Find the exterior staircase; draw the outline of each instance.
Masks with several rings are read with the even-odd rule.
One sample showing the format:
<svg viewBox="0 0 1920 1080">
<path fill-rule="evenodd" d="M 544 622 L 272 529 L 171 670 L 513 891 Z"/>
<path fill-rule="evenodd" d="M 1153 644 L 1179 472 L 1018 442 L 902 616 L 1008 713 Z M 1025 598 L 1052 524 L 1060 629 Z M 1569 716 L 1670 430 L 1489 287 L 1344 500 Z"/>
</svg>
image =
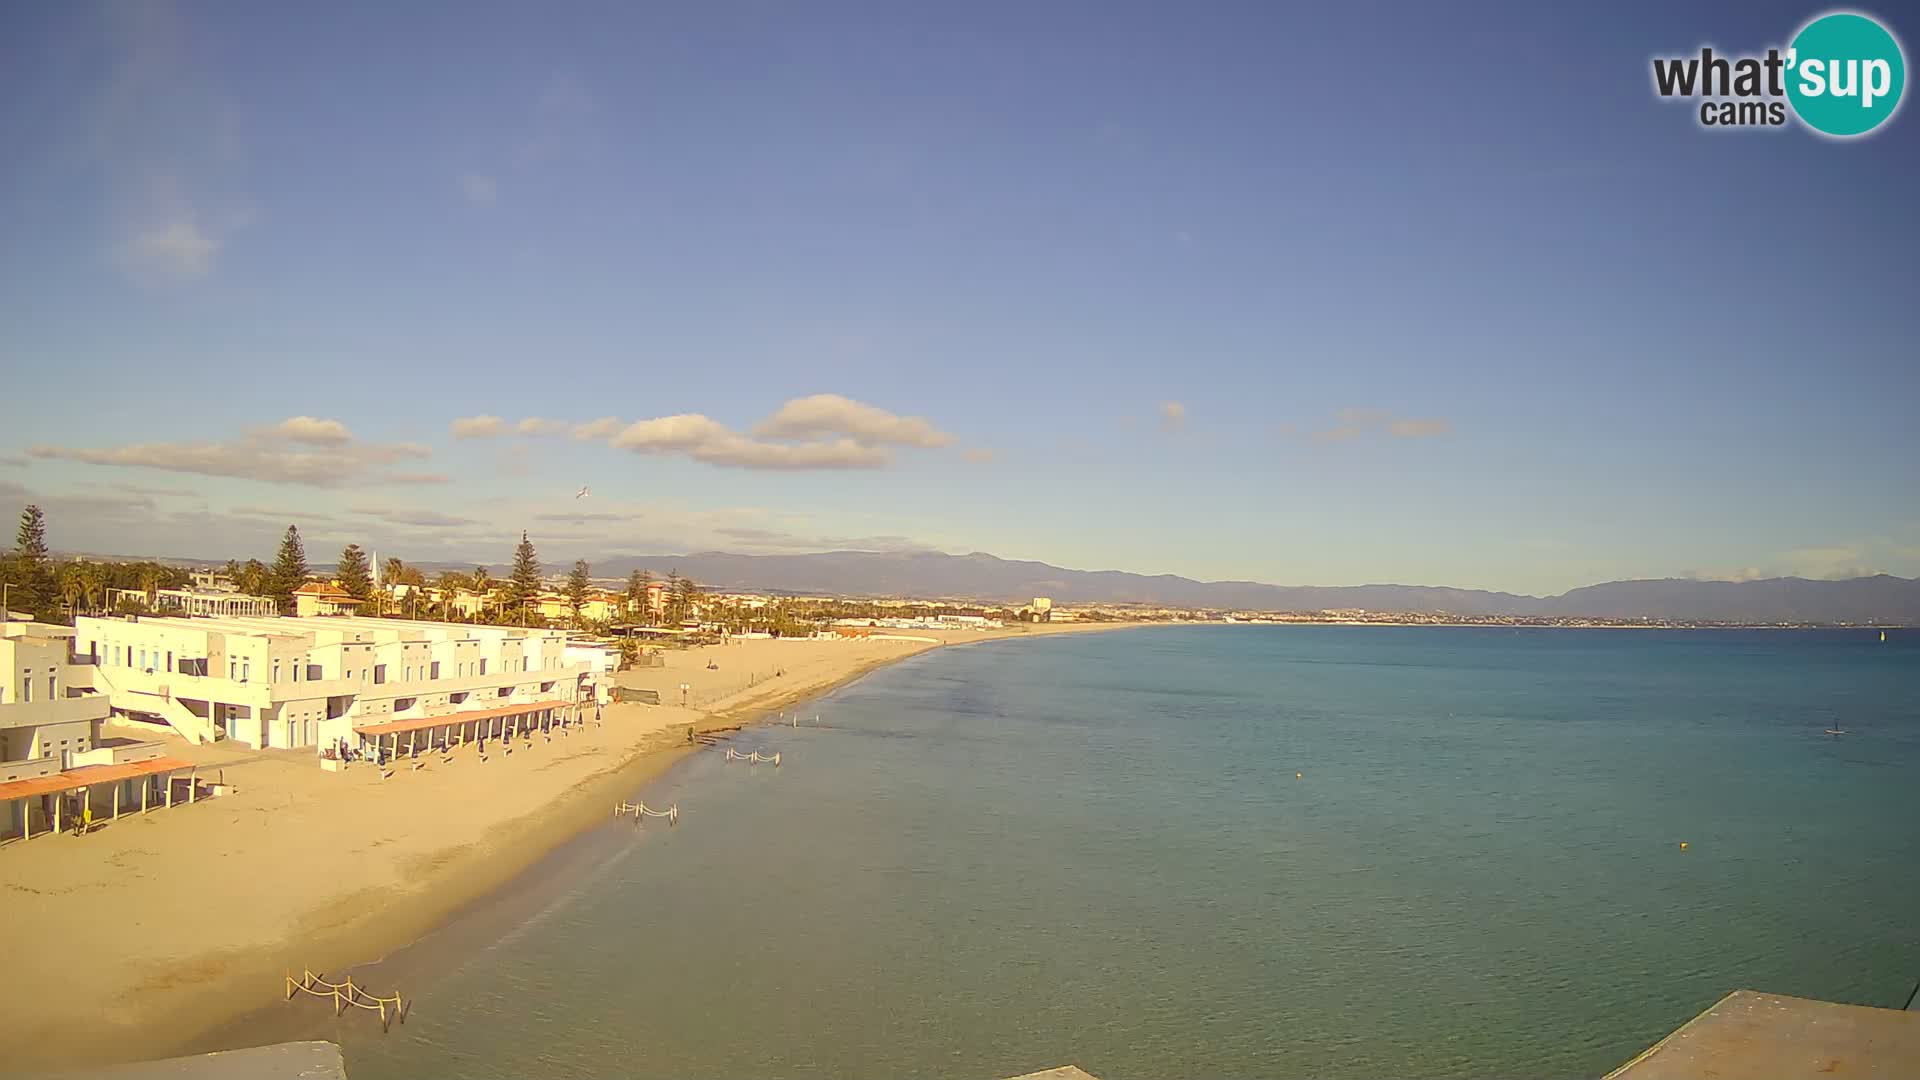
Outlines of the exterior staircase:
<svg viewBox="0 0 1920 1080">
<path fill-rule="evenodd" d="M 156 715 L 189 742 L 198 745 L 226 739 L 226 731 L 210 716 L 200 716 L 176 699 L 162 686 L 158 693 L 115 687 L 110 668 L 95 667 L 91 673 L 95 692 L 105 695 L 122 711 L 135 711 Z"/>
</svg>

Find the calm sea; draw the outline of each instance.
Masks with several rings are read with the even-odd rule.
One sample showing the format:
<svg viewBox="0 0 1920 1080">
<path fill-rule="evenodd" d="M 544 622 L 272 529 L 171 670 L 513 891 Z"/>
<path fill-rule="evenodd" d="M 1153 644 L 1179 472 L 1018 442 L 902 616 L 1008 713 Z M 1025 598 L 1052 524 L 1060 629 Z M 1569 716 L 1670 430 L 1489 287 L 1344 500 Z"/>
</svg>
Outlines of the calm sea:
<svg viewBox="0 0 1920 1080">
<path fill-rule="evenodd" d="M 1920 970 L 1920 632 L 1723 632 L 1293 627 L 1180 627 L 945 649 L 898 664 L 803 709 L 802 726 L 748 730 L 733 745 L 782 754 L 779 769 L 703 753 L 639 795 L 682 808 L 679 826 L 607 824 L 564 850 L 509 896 L 416 948 L 409 1024 L 384 1038 L 372 1022 L 339 1025 L 355 1080 L 409 1077 L 932 1077 L 983 1080 L 1073 1061 L 1107 1080 L 1192 1077 L 1597 1077 L 1735 987 L 1898 1007 Z"/>
</svg>

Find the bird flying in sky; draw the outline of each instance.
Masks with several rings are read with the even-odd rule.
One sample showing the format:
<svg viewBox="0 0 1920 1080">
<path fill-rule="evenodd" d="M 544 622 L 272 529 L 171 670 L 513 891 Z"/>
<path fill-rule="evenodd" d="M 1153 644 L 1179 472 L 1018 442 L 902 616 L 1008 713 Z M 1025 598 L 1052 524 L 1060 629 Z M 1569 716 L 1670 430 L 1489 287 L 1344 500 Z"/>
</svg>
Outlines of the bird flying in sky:
<svg viewBox="0 0 1920 1080">
<path fill-rule="evenodd" d="M 590 496 L 590 490 L 588 486 L 582 486 L 582 488 L 578 491 L 574 497 L 577 499 L 581 499 Z"/>
</svg>

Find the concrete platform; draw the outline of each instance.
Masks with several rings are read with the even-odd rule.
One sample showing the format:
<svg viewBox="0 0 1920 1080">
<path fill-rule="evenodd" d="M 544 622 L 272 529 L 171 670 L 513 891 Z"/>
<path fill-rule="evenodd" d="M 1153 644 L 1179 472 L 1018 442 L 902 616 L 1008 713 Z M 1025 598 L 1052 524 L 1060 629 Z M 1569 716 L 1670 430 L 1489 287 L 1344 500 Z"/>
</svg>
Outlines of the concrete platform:
<svg viewBox="0 0 1920 1080">
<path fill-rule="evenodd" d="M 1740 990 L 1733 992 L 1633 1060 L 1608 1074 L 1607 1080 L 1831 1080 L 1910 1080 L 1920 1076 L 1920 1012 L 1841 1004 Z"/>
<path fill-rule="evenodd" d="M 340 1046 L 323 1041 L 289 1043 L 106 1067 L 101 1069 L 45 1075 L 41 1080 L 348 1080 Z"/>
</svg>

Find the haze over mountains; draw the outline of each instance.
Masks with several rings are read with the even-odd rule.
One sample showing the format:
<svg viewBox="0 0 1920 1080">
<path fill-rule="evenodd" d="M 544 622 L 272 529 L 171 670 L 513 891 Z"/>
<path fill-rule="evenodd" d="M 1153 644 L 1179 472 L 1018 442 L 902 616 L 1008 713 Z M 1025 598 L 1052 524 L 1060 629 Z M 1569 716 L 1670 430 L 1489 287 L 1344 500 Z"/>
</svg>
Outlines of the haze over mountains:
<svg viewBox="0 0 1920 1080">
<path fill-rule="evenodd" d="M 1041 595 L 1065 605 L 1128 603 L 1161 607 L 1261 611 L 1367 610 L 1376 612 L 1717 621 L 1739 623 L 1869 623 L 1920 626 L 1920 581 L 1883 574 L 1835 581 L 1785 577 L 1738 582 L 1688 579 L 1623 580 L 1580 587 L 1556 596 L 1539 597 L 1494 591 L 1418 585 L 1286 586 L 1248 581 L 1200 581 L 1179 576 L 1067 569 L 1036 561 L 1008 560 L 984 553 L 838 551 L 806 554 L 759 555 L 718 552 L 613 556 L 592 562 L 594 578 L 605 581 L 645 568 L 659 578 L 674 570 L 711 590 L 853 597 L 902 597 L 1020 603 Z M 409 564 L 426 572 L 471 571 L 475 563 L 420 561 Z M 549 574 L 563 573 L 568 564 L 556 561 L 545 568 Z M 502 578 L 510 568 L 492 563 L 487 571 Z M 217 566 L 207 560 L 163 560 Z"/>
<path fill-rule="evenodd" d="M 1920 622 L 1920 581 L 1883 575 L 1846 580 L 1772 579 L 1738 582 L 1673 579 L 1608 582 L 1545 598 L 1479 590 L 1387 584 L 1332 587 L 1275 585 L 1245 581 L 1203 582 L 1177 576 L 1066 569 L 1039 562 L 1008 560 L 984 553 L 956 555 L 934 552 L 840 552 L 788 555 L 747 555 L 716 552 L 613 557 L 594 565 L 597 577 L 623 576 L 638 567 L 660 575 L 674 569 L 710 588 L 853 596 L 948 597 L 1013 601 L 1046 595 L 1064 604 L 1137 603 L 1157 606 L 1292 611 L 1346 609 L 1457 614 L 1685 619 L 1739 622 Z"/>
</svg>

